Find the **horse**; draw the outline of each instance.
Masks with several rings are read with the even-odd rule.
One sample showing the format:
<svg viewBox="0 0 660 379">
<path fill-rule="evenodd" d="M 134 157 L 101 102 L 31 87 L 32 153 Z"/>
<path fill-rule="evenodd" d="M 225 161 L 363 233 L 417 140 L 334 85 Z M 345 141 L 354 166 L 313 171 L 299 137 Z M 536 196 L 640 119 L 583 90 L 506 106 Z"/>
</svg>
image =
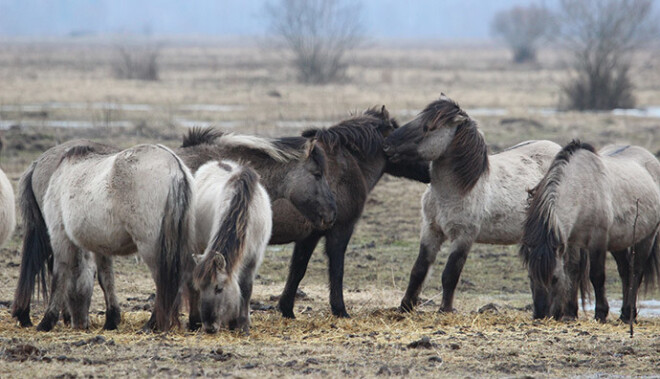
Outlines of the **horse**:
<svg viewBox="0 0 660 379">
<path fill-rule="evenodd" d="M 19 208 L 21 212 L 24 232 L 22 247 L 22 257 L 19 278 L 12 305 L 12 316 L 18 320 L 22 328 L 32 326 L 30 315 L 31 298 L 34 291 L 35 283 L 40 283 L 43 298 L 48 300 L 47 279 L 52 275 L 53 263 L 53 251 L 42 211 L 44 207 L 44 198 L 53 174 L 66 155 L 74 148 L 80 150 L 84 146 L 91 152 L 98 154 L 112 154 L 121 151 L 117 147 L 82 139 L 66 141 L 47 150 L 31 164 L 21 177 L 19 183 Z M 110 330 L 116 329 L 121 319 L 119 304 L 114 294 L 114 278 L 111 258 L 97 254 L 96 259 L 99 283 L 104 292 L 106 304 L 106 321 L 103 329 Z M 64 308 L 63 313 L 65 323 L 69 323 L 70 318 Z"/>
<path fill-rule="evenodd" d="M 226 161 L 210 161 L 199 168 L 195 174 L 195 186 L 197 201 L 195 206 L 196 228 L 196 244 L 195 251 L 203 251 L 202 255 L 197 256 L 193 277 L 195 285 L 200 294 L 201 319 L 204 330 L 209 333 L 215 333 L 221 325 L 248 333 L 250 324 L 249 307 L 253 282 L 264 255 L 272 229 L 272 216 L 270 200 L 254 169 L 225 160 Z"/>
<path fill-rule="evenodd" d="M 15 212 L 14 193 L 11 183 L 4 172 L 0 168 L 0 246 L 4 245 L 12 234 L 14 230 L 16 222 Z"/>
<path fill-rule="evenodd" d="M 397 121 L 390 117 L 386 107 L 367 109 L 363 114 L 352 117 L 326 129 L 310 129 L 303 132 L 301 137 L 287 137 L 292 141 L 314 141 L 326 155 L 327 168 L 325 173 L 337 206 L 336 220 L 330 228 L 323 228 L 309 222 L 304 209 L 296 205 L 294 200 L 273 196 L 282 184 L 282 179 L 272 180 L 269 170 L 260 163 L 263 155 L 253 151 L 230 149 L 223 147 L 223 135 L 209 130 L 191 130 L 183 143 L 196 151 L 190 153 L 196 157 L 217 154 L 227 158 L 246 162 L 260 174 L 265 187 L 271 196 L 273 215 L 273 230 L 269 244 L 295 243 L 285 288 L 278 302 L 278 308 L 285 318 L 295 318 L 293 311 L 295 295 L 299 284 L 304 276 L 313 251 L 321 238 L 325 236 L 325 252 L 328 257 L 330 284 L 330 301 L 332 313 L 336 316 L 349 317 L 343 299 L 343 275 L 345 250 L 361 214 L 368 195 L 384 173 L 405 177 L 424 182 L 429 182 L 428 162 L 410 162 L 398 163 L 390 162 L 381 149 L 385 138 L 398 127 Z M 179 149 L 178 153 L 191 167 L 196 167 L 191 158 Z M 206 154 L 199 151 L 212 151 L 214 154 Z"/>
<path fill-rule="evenodd" d="M 391 134 L 386 140 L 385 151 L 392 160 L 419 159 L 431 161 L 430 175 L 431 184 L 422 197 L 422 222 L 419 253 L 412 269 L 407 289 L 400 305 L 401 311 L 411 311 L 418 303 L 422 286 L 442 244 L 450 239 L 450 253 L 442 275 L 443 297 L 439 312 L 454 312 L 453 303 L 456 286 L 473 242 L 508 245 L 518 243 L 522 235 L 522 225 L 525 218 L 526 190 L 535 186 L 542 177 L 560 146 L 550 141 L 525 141 L 497 154 L 489 156 L 484 138 L 478 129 L 477 123 L 454 101 L 443 94 L 439 99 L 431 103 L 414 119 Z"/>
<path fill-rule="evenodd" d="M 38 331 L 50 331 L 57 323 L 62 305 L 66 303 L 73 328 L 86 330 L 89 326 L 88 314 L 92 294 L 94 271 L 93 259 L 103 262 L 100 257 L 138 253 L 147 264 L 156 285 L 156 296 L 154 310 L 144 329 L 165 331 L 179 324 L 180 288 L 185 279 L 185 273 L 192 270 L 192 239 L 194 231 L 194 202 L 193 179 L 189 170 L 171 150 L 161 145 L 141 145 L 112 154 L 102 154 L 89 144 L 72 145 L 65 151 L 51 176 L 43 200 L 43 222 L 47 228 L 52 250 L 52 275 L 50 299 L 44 316 L 37 327 Z M 25 252 L 22 263 L 33 267 L 43 265 L 41 252 L 26 257 Z M 34 173 L 34 163 L 23 176 L 26 182 Z M 27 284 L 19 280 L 18 295 Z M 114 297 L 114 287 L 105 290 Z M 30 209 L 37 214 L 39 209 Z"/>
<path fill-rule="evenodd" d="M 620 318 L 625 323 L 636 317 L 635 298 L 643 279 L 648 287 L 653 285 L 660 273 L 660 252 L 658 237 L 660 225 L 660 162 L 649 152 L 638 146 L 607 146 L 596 153 L 594 147 L 574 139 L 558 153 L 547 173 L 535 188 L 530 191 L 530 201 L 519 254 L 528 268 L 534 304 L 534 318 L 577 318 L 577 291 L 581 289 L 583 302 L 588 289 L 587 276 L 595 291 L 595 319 L 604 323 L 610 309 L 605 294 L 605 256 L 607 250 L 611 251 L 616 261 L 623 285 L 623 301 Z M 633 279 L 629 276 L 632 248 L 635 252 Z M 633 292 L 629 288 L 634 277 Z"/>
</svg>

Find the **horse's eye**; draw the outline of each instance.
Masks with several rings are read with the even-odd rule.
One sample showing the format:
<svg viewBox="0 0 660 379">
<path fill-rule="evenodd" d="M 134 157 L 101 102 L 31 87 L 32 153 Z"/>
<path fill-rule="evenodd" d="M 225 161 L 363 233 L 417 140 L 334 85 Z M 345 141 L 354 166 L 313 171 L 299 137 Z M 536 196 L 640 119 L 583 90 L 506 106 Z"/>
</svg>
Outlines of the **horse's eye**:
<svg viewBox="0 0 660 379">
<path fill-rule="evenodd" d="M 223 292 L 223 288 L 221 287 L 216 287 L 215 289 L 215 293 L 218 294 L 222 293 Z"/>
<path fill-rule="evenodd" d="M 552 285 L 556 285 L 558 281 L 558 279 L 555 275 L 552 279 Z"/>
<path fill-rule="evenodd" d="M 318 180 L 321 180 L 322 178 L 322 174 L 320 173 L 314 173 L 314 177 Z"/>
</svg>

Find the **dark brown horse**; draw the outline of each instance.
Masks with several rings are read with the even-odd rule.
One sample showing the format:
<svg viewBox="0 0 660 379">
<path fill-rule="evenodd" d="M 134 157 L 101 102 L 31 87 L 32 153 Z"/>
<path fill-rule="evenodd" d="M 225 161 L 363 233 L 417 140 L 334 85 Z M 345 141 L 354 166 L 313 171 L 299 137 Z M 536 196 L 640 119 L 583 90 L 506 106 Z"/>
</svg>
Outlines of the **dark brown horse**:
<svg viewBox="0 0 660 379">
<path fill-rule="evenodd" d="M 328 257 L 330 284 L 330 302 L 333 315 L 348 317 L 343 298 L 343 279 L 345 250 L 361 214 L 368 195 L 384 173 L 429 183 L 428 162 L 394 163 L 388 161 L 382 149 L 383 140 L 399 126 L 384 107 L 380 109 L 369 109 L 361 115 L 353 117 L 327 129 L 311 129 L 303 133 L 304 139 L 315 140 L 327 154 L 327 177 L 337 204 L 337 218 L 334 224 L 328 229 L 312 225 L 290 201 L 273 198 L 273 231 L 270 244 L 295 243 L 286 285 L 278 304 L 283 316 L 293 318 L 294 297 L 300 282 L 304 276 L 312 253 L 321 238 L 325 237 L 325 251 Z M 215 139 L 218 134 L 208 130 L 192 130 L 184 141 L 184 148 L 178 150 L 179 154 L 193 169 L 200 164 L 192 160 L 200 160 L 207 155 L 206 151 L 219 152 L 224 158 L 245 161 L 252 165 L 258 157 L 253 157 L 254 153 L 226 151 Z M 270 194 L 281 183 L 267 180 L 261 180 Z M 270 174 L 257 164 L 254 167 L 264 179 Z"/>
</svg>

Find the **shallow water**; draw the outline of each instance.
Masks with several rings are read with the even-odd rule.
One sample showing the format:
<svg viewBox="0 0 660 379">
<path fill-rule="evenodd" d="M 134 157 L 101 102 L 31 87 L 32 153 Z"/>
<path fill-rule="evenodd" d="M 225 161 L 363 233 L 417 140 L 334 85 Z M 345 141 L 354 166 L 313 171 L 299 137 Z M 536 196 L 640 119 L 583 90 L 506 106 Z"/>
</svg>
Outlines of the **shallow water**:
<svg viewBox="0 0 660 379">
<path fill-rule="evenodd" d="M 651 299 L 649 300 L 642 300 L 637 303 L 638 313 L 640 317 L 646 317 L 651 318 L 660 317 L 660 300 Z M 618 316 L 620 309 L 622 305 L 622 300 L 616 299 L 609 299 L 610 313 L 614 314 Z M 586 310 L 593 311 L 595 306 L 594 302 L 590 302 L 586 304 Z"/>
</svg>

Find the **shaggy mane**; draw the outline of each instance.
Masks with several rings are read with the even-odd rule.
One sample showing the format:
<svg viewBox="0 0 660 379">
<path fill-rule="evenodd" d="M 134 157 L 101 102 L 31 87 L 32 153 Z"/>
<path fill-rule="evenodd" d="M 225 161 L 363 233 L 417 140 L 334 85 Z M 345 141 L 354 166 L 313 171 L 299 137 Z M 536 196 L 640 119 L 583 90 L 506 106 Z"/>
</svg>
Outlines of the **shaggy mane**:
<svg viewBox="0 0 660 379">
<path fill-rule="evenodd" d="M 373 156 L 382 152 L 383 144 L 385 138 L 379 128 L 381 126 L 385 126 L 391 122 L 394 128 L 398 127 L 395 120 L 389 118 L 389 113 L 383 107 L 380 111 L 378 108 L 371 108 L 367 110 L 361 115 L 345 120 L 334 126 L 327 128 L 317 128 L 305 130 L 302 134 L 303 137 L 310 138 L 315 138 L 319 141 L 330 151 L 335 151 L 339 148 L 344 148 L 359 157 L 364 158 Z"/>
<path fill-rule="evenodd" d="M 185 136 L 184 135 L 181 147 L 183 148 L 188 147 L 195 146 L 203 144 L 210 144 L 214 143 L 216 139 L 220 138 L 224 133 L 211 127 L 192 127 Z"/>
</svg>

